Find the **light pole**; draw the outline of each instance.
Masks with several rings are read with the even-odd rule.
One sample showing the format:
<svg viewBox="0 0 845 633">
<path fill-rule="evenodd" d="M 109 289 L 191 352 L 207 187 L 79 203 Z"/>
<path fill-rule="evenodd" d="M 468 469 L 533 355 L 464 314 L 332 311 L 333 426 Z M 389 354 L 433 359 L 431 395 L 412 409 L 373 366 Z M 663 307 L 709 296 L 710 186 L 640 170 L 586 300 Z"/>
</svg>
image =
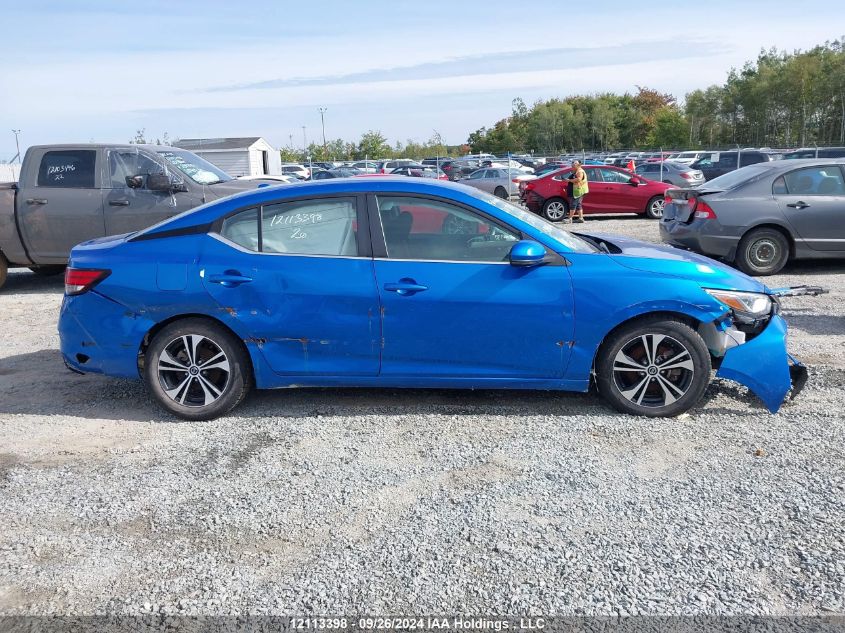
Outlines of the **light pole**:
<svg viewBox="0 0 845 633">
<path fill-rule="evenodd" d="M 324 155 L 327 154 L 327 148 L 325 132 L 324 114 L 328 109 L 325 107 L 320 107 L 319 110 L 321 116 L 322 136 L 324 152 Z M 324 156 L 324 160 L 328 158 L 327 156 Z"/>
<path fill-rule="evenodd" d="M 306 126 L 304 125 L 300 127 L 302 127 L 303 137 L 303 148 L 306 153 L 307 151 L 307 145 L 306 130 Z"/>
<path fill-rule="evenodd" d="M 16 155 L 19 164 L 21 163 L 19 143 L 19 135 L 21 131 L 20 129 L 12 129 L 13 134 L 14 133 L 16 141 L 16 149 L 17 153 Z"/>
</svg>

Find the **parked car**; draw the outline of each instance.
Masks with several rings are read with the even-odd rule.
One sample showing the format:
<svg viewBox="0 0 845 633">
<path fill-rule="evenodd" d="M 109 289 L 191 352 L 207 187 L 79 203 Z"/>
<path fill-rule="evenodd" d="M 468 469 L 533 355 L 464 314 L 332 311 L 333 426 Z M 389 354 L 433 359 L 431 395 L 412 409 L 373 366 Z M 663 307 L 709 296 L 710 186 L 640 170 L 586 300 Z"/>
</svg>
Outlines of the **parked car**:
<svg viewBox="0 0 845 633">
<path fill-rule="evenodd" d="M 287 175 L 280 175 L 275 175 L 245 176 L 239 176 L 236 180 L 251 181 L 258 181 L 276 184 L 291 184 L 299 181 L 299 179 L 293 176 Z"/>
<path fill-rule="evenodd" d="M 307 180 L 311 174 L 310 170 L 302 164 L 290 163 L 286 164 L 282 164 L 281 169 L 283 175 L 291 175 L 301 180 Z"/>
<path fill-rule="evenodd" d="M 797 159 L 748 166 L 715 179 L 696 189 L 670 190 L 667 197 L 666 211 L 660 225 L 661 240 L 669 244 L 732 262 L 741 270 L 752 275 L 771 275 L 781 270 L 790 259 L 845 258 L 845 223 L 843 217 L 845 194 L 845 159 Z"/>
<path fill-rule="evenodd" d="M 589 192 L 583 201 L 584 214 L 607 213 L 637 213 L 649 218 L 660 218 L 663 212 L 664 192 L 671 186 L 664 183 L 647 180 L 620 168 L 605 165 L 599 166 L 584 165 L 589 185 Z M 567 216 L 569 208 L 566 192 L 567 180 L 572 174 L 571 167 L 548 173 L 541 177 L 526 182 L 521 187 L 521 199 L 529 210 L 553 222 L 560 221 Z"/>
<path fill-rule="evenodd" d="M 348 166 L 350 168 L 356 169 L 360 171 L 360 173 L 376 173 L 381 169 L 381 165 L 382 161 L 363 160 L 350 163 Z"/>
<path fill-rule="evenodd" d="M 541 176 L 560 169 L 565 168 L 571 167 L 571 162 L 550 161 L 535 170 L 535 176 L 539 177 Z"/>
<path fill-rule="evenodd" d="M 834 158 L 845 157 L 845 147 L 817 147 L 813 148 L 803 148 L 782 154 L 784 159 L 815 158 Z"/>
<path fill-rule="evenodd" d="M 466 177 L 478 169 L 480 164 L 479 161 L 473 160 L 467 160 L 457 159 L 452 161 L 448 161 L 442 164 L 441 168 L 451 181 L 457 181 Z"/>
<path fill-rule="evenodd" d="M 661 163 L 645 163 L 635 168 L 635 173 L 650 180 L 654 180 L 681 187 L 692 187 L 705 183 L 704 175 L 699 171 L 685 165 L 668 161 L 664 161 Z"/>
<path fill-rule="evenodd" d="M 380 161 L 378 165 L 378 171 L 386 174 L 399 167 L 410 165 L 418 165 L 419 163 L 413 159 L 392 159 L 394 160 Z"/>
<path fill-rule="evenodd" d="M 311 180 L 324 180 L 328 179 L 350 177 L 366 173 L 361 170 L 353 168 L 336 168 L 329 170 L 322 170 L 314 172 L 311 177 Z"/>
<path fill-rule="evenodd" d="M 690 165 L 695 170 L 701 171 L 708 181 L 745 166 L 778 160 L 783 157 L 779 154 L 768 151 L 752 150 L 733 150 L 735 151 L 716 152 L 709 154 Z"/>
<path fill-rule="evenodd" d="M 679 154 L 673 158 L 672 157 L 673 162 L 689 165 L 691 165 L 702 158 L 709 157 L 713 152 L 690 151 L 679 152 Z"/>
<path fill-rule="evenodd" d="M 534 177 L 523 172 L 504 168 L 483 168 L 476 171 L 460 182 L 466 185 L 491 193 L 500 198 L 506 199 L 512 196 L 519 196 L 520 191 L 519 184 L 522 180 Z"/>
<path fill-rule="evenodd" d="M 435 167 L 431 167 L 424 165 L 411 165 L 397 168 L 391 171 L 390 174 L 395 175 L 399 175 L 411 177 L 419 177 L 446 180 L 448 180 L 448 176 L 441 170 L 439 170 Z"/>
<path fill-rule="evenodd" d="M 421 164 L 428 166 L 438 166 L 438 165 L 442 167 L 443 163 L 449 161 L 454 160 L 450 157 L 446 156 L 444 157 L 432 157 L 426 158 L 421 161 Z"/>
<path fill-rule="evenodd" d="M 587 391 L 594 381 L 603 397 L 619 411 L 644 416 L 675 416 L 698 404 L 712 373 L 748 386 L 771 411 L 777 411 L 791 386 L 793 372 L 799 385 L 807 370 L 787 357 L 786 327 L 771 291 L 758 281 L 702 256 L 621 237 L 573 234 L 484 192 L 466 186 L 420 179 L 370 177 L 260 189 L 205 206 L 142 231 L 83 243 L 72 250 L 59 322 L 60 350 L 73 371 L 144 380 L 152 397 L 168 412 L 191 421 L 226 415 L 254 386 L 261 389 L 301 386 L 419 388 L 506 388 Z"/>
<path fill-rule="evenodd" d="M 494 160 L 485 160 L 481 162 L 481 167 L 489 167 L 509 170 L 520 173 L 533 174 L 534 170 L 514 160 L 504 159 L 496 159 Z"/>
<path fill-rule="evenodd" d="M 26 153 L 22 164 L 19 182 L 0 184 L 0 288 L 5 283 L 8 268 L 28 267 L 38 274 L 57 274 L 63 270 L 72 247 L 81 241 L 141 229 L 212 200 L 259 186 L 260 182 L 235 179 L 190 151 L 168 146 L 133 145 L 77 144 L 32 146 Z"/>
</svg>

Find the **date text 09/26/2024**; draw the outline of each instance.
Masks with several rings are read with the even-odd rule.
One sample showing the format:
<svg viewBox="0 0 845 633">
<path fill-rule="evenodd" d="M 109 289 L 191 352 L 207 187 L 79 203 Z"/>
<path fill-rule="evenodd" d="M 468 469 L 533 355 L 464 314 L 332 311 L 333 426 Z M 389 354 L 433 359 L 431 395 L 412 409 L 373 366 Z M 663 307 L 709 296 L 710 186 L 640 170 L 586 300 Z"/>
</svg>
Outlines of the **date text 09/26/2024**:
<svg viewBox="0 0 845 633">
<path fill-rule="evenodd" d="M 462 617 L 441 617 L 427 616 L 423 617 L 405 616 L 366 616 L 364 617 L 324 617 L 292 618 L 290 628 L 304 630 L 351 630 L 386 631 L 401 630 L 406 631 L 421 630 L 490 631 L 515 630 L 531 631 L 542 630 L 546 624 L 545 619 L 538 617 L 502 618 Z"/>
</svg>

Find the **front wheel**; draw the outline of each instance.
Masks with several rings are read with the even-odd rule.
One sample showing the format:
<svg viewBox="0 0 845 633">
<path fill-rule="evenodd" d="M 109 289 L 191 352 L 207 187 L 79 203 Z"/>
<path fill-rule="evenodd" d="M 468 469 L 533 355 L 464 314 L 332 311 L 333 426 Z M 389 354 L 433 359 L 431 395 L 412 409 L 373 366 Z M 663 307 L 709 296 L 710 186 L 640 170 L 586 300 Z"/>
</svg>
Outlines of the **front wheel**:
<svg viewBox="0 0 845 633">
<path fill-rule="evenodd" d="M 544 202 L 541 213 L 544 218 L 552 222 L 558 222 L 565 218 L 568 212 L 568 205 L 566 201 L 561 198 L 550 198 Z"/>
<path fill-rule="evenodd" d="M 665 200 L 663 196 L 656 196 L 650 199 L 646 208 L 646 216 L 651 219 L 659 219 L 663 217 L 665 204 Z"/>
<path fill-rule="evenodd" d="M 497 187 L 494 192 L 494 195 L 502 199 L 508 199 L 508 194 L 506 190 L 502 187 Z"/>
<path fill-rule="evenodd" d="M 634 322 L 612 334 L 600 349 L 596 364 L 597 383 L 600 393 L 615 409 L 628 414 L 656 417 L 676 416 L 688 410 L 699 401 L 709 383 L 711 370 L 710 354 L 702 338 L 688 325 L 670 318 L 658 316 Z"/>
<path fill-rule="evenodd" d="M 165 409 L 184 419 L 193 420 L 209 420 L 223 415 L 235 407 L 247 395 L 252 383 L 252 373 L 247 352 L 236 338 L 221 326 L 210 321 L 194 318 L 171 323 L 155 335 L 146 353 L 144 369 L 146 383 L 157 402 Z"/>
<path fill-rule="evenodd" d="M 763 228 L 750 231 L 741 240 L 738 247 L 735 262 L 738 268 L 747 274 L 754 276 L 764 276 L 778 273 L 786 264 L 789 257 L 789 243 L 782 233 L 774 229 Z"/>
</svg>

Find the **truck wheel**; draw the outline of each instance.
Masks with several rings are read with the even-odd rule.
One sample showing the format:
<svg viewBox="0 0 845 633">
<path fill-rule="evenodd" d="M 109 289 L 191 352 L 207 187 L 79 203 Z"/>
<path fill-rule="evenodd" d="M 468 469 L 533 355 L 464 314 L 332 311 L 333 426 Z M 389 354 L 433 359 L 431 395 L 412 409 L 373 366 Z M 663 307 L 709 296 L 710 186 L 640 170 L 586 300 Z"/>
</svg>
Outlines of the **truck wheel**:
<svg viewBox="0 0 845 633">
<path fill-rule="evenodd" d="M 737 267 L 748 275 L 757 276 L 771 275 L 780 271 L 787 263 L 789 256 L 789 243 L 782 233 L 774 229 L 762 228 L 750 231 L 742 238 L 737 249 L 735 260 Z"/>
<path fill-rule="evenodd" d="M 567 202 L 561 198 L 550 198 L 544 202 L 541 213 L 544 218 L 552 222 L 558 222 L 565 218 L 569 209 Z"/>
<path fill-rule="evenodd" d="M 1 252 L 0 255 L 0 288 L 2 288 L 6 281 L 7 277 L 8 266 L 8 262 L 5 257 Z"/>
<path fill-rule="evenodd" d="M 47 265 L 49 266 L 33 267 L 28 268 L 35 274 L 39 276 L 51 276 L 60 274 L 64 272 L 66 266 L 62 265 Z"/>
<path fill-rule="evenodd" d="M 651 417 L 666 417 L 679 415 L 695 405 L 701 398 L 710 380 L 711 367 L 710 354 L 702 338 L 685 323 L 663 316 L 658 315 L 633 322 L 610 335 L 602 345 L 595 363 L 598 389 L 605 400 L 620 412 Z"/>
<path fill-rule="evenodd" d="M 252 384 L 252 372 L 248 354 L 241 343 L 227 329 L 206 319 L 189 318 L 169 324 L 156 334 L 145 353 L 144 376 L 148 388 L 158 403 L 165 409 L 182 418 L 190 420 L 209 420 L 225 414 L 235 407 L 247 394 Z"/>
</svg>

